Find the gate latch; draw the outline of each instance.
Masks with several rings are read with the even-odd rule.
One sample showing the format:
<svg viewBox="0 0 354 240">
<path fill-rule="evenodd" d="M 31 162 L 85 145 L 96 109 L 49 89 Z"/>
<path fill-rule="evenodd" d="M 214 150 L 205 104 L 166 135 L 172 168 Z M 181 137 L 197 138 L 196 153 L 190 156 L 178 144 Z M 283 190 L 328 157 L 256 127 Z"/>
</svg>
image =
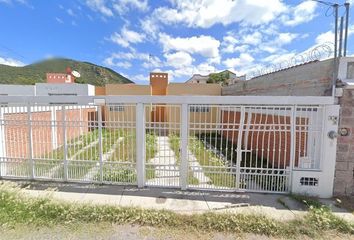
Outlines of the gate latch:
<svg viewBox="0 0 354 240">
<path fill-rule="evenodd" d="M 338 133 L 335 131 L 332 131 L 328 132 L 328 137 L 331 139 L 337 138 L 338 137 Z"/>
<path fill-rule="evenodd" d="M 338 116 L 329 116 L 328 119 L 329 120 L 333 122 L 333 124 L 337 124 L 338 122 Z"/>
</svg>

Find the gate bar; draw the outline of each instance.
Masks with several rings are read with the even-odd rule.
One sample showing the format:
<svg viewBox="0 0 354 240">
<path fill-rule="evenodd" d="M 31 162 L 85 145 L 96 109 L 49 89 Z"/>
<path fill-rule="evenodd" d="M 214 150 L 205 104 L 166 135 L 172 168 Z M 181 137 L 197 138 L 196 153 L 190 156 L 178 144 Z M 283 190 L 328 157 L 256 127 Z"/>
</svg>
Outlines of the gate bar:
<svg viewBox="0 0 354 240">
<path fill-rule="evenodd" d="M 102 136 L 102 107 L 100 104 L 98 107 L 98 113 L 97 111 L 98 117 L 98 132 L 99 156 L 100 176 L 100 182 L 103 183 L 103 153 Z M 80 109 L 80 114 L 82 110 L 83 109 Z M 80 119 L 81 121 L 81 118 Z"/>
<path fill-rule="evenodd" d="M 65 109 L 66 107 L 64 104 L 61 109 L 62 111 L 62 131 L 63 137 L 64 155 L 63 163 L 64 173 L 64 181 L 68 181 L 68 160 L 67 162 L 68 154 L 67 142 L 66 129 L 66 113 Z"/>
<path fill-rule="evenodd" d="M 189 119 L 188 112 L 188 105 L 186 104 L 182 104 L 181 113 L 181 152 L 180 173 L 180 185 L 182 190 L 186 190 L 187 188 L 188 168 L 188 123 Z"/>
<path fill-rule="evenodd" d="M 32 126 L 32 122 L 31 107 L 30 103 L 28 103 L 27 108 L 28 133 L 28 154 L 29 158 L 30 174 L 30 178 L 33 179 L 34 179 L 35 175 L 34 168 L 33 155 L 33 151 Z"/>
<path fill-rule="evenodd" d="M 236 174 L 236 190 L 239 190 L 240 186 L 240 169 L 242 158 L 242 144 L 243 132 L 245 117 L 245 107 L 243 106 L 241 106 L 241 110 L 240 121 L 238 132 L 237 147 L 237 152 Z"/>
</svg>

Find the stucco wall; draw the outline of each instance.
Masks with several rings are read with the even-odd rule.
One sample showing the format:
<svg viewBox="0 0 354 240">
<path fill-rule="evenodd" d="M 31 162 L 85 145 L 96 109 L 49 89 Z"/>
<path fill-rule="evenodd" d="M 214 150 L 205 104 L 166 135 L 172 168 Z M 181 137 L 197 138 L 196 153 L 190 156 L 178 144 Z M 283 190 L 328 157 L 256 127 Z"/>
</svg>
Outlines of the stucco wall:
<svg viewBox="0 0 354 240">
<path fill-rule="evenodd" d="M 151 89 L 149 85 L 145 85 L 125 84 L 107 84 L 106 87 L 106 95 L 151 95 Z"/>
</svg>

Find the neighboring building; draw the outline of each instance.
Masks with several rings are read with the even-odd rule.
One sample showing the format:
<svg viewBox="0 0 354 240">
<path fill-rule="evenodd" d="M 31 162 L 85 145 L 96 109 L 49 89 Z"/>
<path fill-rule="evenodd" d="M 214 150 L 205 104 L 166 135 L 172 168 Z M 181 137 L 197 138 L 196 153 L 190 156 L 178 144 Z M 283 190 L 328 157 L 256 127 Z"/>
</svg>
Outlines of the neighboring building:
<svg viewBox="0 0 354 240">
<path fill-rule="evenodd" d="M 205 75 L 205 76 L 198 74 L 194 74 L 190 79 L 185 82 L 188 83 L 195 83 L 206 84 L 209 78 L 209 75 Z"/>
<path fill-rule="evenodd" d="M 194 83 L 168 83 L 168 73 L 150 73 L 150 85 L 122 84 L 106 84 L 106 95 L 142 95 L 165 96 L 189 96 L 196 95 L 219 96 L 221 95 L 221 86 L 218 84 L 209 84 L 201 85 L 196 88 Z M 147 123 L 155 124 L 158 123 L 164 123 L 164 128 L 169 129 L 168 126 L 180 123 L 180 109 L 178 106 L 174 106 L 159 104 L 148 106 L 145 107 Z M 122 104 L 118 106 L 112 106 L 105 109 L 106 113 L 103 117 L 109 122 L 115 119 L 128 119 L 135 120 L 135 111 L 131 105 L 124 105 Z M 202 119 L 211 119 L 215 122 L 217 118 L 216 115 L 218 114 L 215 110 L 208 108 L 202 109 L 198 106 L 190 108 L 190 114 L 191 118 L 199 121 Z M 174 127 L 170 127 L 171 130 Z"/>
<path fill-rule="evenodd" d="M 249 80 L 237 83 L 231 86 L 222 87 L 222 96 L 249 96 L 259 96 L 332 96 L 332 83 L 334 68 L 333 59 L 319 61 L 313 61 L 275 72 L 259 76 Z M 334 185 L 334 195 L 354 195 L 354 94 L 354 57 L 341 57 L 338 64 L 337 85 L 336 96 L 340 105 L 340 114 L 339 125 L 340 133 L 346 133 L 338 137 L 337 142 L 337 152 L 336 167 Z"/>
<path fill-rule="evenodd" d="M 218 73 L 212 73 L 208 75 L 203 75 L 205 76 L 198 74 L 194 74 L 190 79 L 185 82 L 188 83 L 192 83 L 207 84 L 213 74 L 221 74 L 228 77 L 224 81 L 223 85 L 231 85 L 236 83 L 237 82 L 246 80 L 246 76 L 239 76 L 241 77 L 236 76 L 236 74 L 228 70 L 225 70 Z"/>
<path fill-rule="evenodd" d="M 72 69 L 69 67 L 66 68 L 66 73 L 46 73 L 46 79 L 47 83 L 53 83 L 57 84 L 58 83 L 75 83 L 75 78 L 72 74 Z"/>
<path fill-rule="evenodd" d="M 0 96 L 35 96 L 35 94 L 36 90 L 34 85 L 17 85 L 5 84 L 1 84 L 0 87 Z"/>
</svg>

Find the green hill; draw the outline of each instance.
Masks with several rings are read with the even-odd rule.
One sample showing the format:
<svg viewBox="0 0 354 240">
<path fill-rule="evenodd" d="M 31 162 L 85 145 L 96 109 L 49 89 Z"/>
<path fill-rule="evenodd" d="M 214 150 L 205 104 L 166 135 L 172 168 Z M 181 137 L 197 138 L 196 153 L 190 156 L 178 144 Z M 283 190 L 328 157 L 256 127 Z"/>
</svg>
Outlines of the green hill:
<svg viewBox="0 0 354 240">
<path fill-rule="evenodd" d="M 116 72 L 111 69 L 86 62 L 82 62 L 69 59 L 56 58 L 28 65 L 21 67 L 14 67 L 0 64 L 0 84 L 32 84 L 42 82 L 46 82 L 46 73 L 48 72 L 65 73 L 66 68 L 70 67 L 74 70 L 78 71 L 81 75 L 81 77 L 77 79 L 77 82 L 82 83 L 86 83 L 98 86 L 103 86 L 108 83 L 132 83 L 132 81 Z"/>
</svg>

